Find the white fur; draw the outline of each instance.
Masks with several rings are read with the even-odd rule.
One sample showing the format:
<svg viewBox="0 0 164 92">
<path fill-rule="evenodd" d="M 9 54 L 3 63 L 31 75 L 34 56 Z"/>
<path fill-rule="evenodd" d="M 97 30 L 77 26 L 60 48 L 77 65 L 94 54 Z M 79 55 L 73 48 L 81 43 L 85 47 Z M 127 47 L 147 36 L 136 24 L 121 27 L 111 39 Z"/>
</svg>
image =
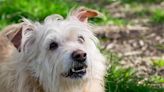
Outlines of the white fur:
<svg viewBox="0 0 164 92">
<path fill-rule="evenodd" d="M 1 92 L 104 92 L 104 81 L 103 76 L 104 78 L 106 68 L 105 65 L 105 59 L 97 48 L 96 46 L 98 42 L 97 38 L 93 35 L 91 26 L 89 24 L 80 22 L 75 17 L 69 17 L 64 21 L 61 16 L 57 15 L 53 16 L 50 16 L 46 18 L 44 23 L 33 23 L 25 19 L 25 23 L 34 27 L 30 31 L 29 29 L 22 32 L 21 52 L 14 51 L 15 56 L 11 57 L 13 61 L 6 63 L 0 65 L 0 86 Z M 81 79 L 76 79 L 66 78 L 60 75 L 62 73 L 67 72 L 70 67 L 72 60 L 70 57 L 71 53 L 77 49 L 81 49 L 87 53 L 87 65 L 88 63 L 87 74 Z M 52 51 L 48 51 L 48 47 L 51 41 L 55 41 L 58 42 L 59 46 L 56 50 Z M 78 34 L 84 36 L 85 42 L 82 44 L 77 41 Z M 29 78 L 38 81 L 38 84 L 33 85 L 33 84 L 28 82 Z M 38 88 L 41 88 L 45 91 L 38 91 Z"/>
</svg>

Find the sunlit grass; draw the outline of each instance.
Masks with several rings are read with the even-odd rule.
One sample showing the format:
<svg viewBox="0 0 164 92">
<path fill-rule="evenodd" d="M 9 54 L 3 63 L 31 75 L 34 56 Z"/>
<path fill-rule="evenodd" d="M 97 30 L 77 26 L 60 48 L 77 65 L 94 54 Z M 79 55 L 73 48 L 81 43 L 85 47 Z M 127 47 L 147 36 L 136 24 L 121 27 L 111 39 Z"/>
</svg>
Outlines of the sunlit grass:
<svg viewBox="0 0 164 92">
<path fill-rule="evenodd" d="M 164 59 L 156 59 L 158 60 L 154 60 L 153 63 L 154 67 L 156 67 L 160 68 L 164 67 Z"/>
<path fill-rule="evenodd" d="M 110 64 L 108 68 L 108 71 L 106 77 L 106 92 L 162 92 L 164 91 L 164 87 L 160 86 L 164 83 L 164 78 L 160 76 L 154 75 L 152 75 L 145 79 L 144 77 L 139 77 L 135 75 L 135 70 L 131 68 L 126 68 L 128 69 L 123 68 L 119 65 L 119 61 L 122 59 L 116 55 L 118 54 L 114 54 L 110 52 L 106 51 L 104 51 L 105 56 L 107 57 L 110 62 Z"/>
<path fill-rule="evenodd" d="M 153 16 L 151 18 L 152 22 L 155 23 L 159 24 L 163 23 L 164 25 L 164 10 L 162 9 L 158 9 L 153 12 Z"/>
<path fill-rule="evenodd" d="M 43 21 L 43 19 L 47 16 L 51 14 L 60 14 L 65 17 L 67 13 L 68 13 L 71 8 L 76 6 L 76 3 L 73 2 L 69 3 L 69 1 L 62 2 L 64 1 L 62 0 L 5 0 L 0 2 L 0 23 L 3 23 L 4 21 L 5 20 L 7 24 L 9 24 L 13 22 L 19 22 L 22 17 L 28 18 L 32 20 Z M 1 24 L 1 29 L 4 25 L 2 26 Z"/>
<path fill-rule="evenodd" d="M 97 23 L 101 25 L 110 24 L 122 25 L 126 22 L 124 20 L 116 19 L 117 18 L 112 18 L 112 16 L 108 15 L 108 13 L 106 9 L 101 6 L 97 7 L 97 4 L 86 4 L 73 1 L 69 0 L 65 0 L 63 3 L 63 0 L 2 0 L 4 1 L 0 1 L 0 23 L 3 23 L 0 25 L 0 29 L 2 29 L 5 25 L 17 22 L 21 22 L 20 21 L 22 18 L 23 17 L 33 20 L 38 21 L 43 21 L 43 19 L 47 16 L 51 14 L 59 14 L 65 17 L 66 17 L 68 13 L 70 10 L 71 9 L 76 7 L 83 6 L 85 5 L 86 7 L 93 8 L 99 11 L 104 15 L 98 18 L 95 18 L 91 19 L 91 22 L 95 24 L 97 24 Z"/>
</svg>

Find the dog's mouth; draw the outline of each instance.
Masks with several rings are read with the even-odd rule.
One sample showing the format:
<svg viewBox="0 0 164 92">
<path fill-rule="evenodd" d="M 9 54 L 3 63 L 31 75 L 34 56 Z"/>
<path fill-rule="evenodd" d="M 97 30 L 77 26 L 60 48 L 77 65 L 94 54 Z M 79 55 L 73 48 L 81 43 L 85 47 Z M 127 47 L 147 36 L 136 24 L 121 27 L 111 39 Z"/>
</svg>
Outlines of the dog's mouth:
<svg viewBox="0 0 164 92">
<path fill-rule="evenodd" d="M 67 73 L 61 74 L 65 77 L 69 77 L 73 79 L 75 79 L 82 78 L 86 73 L 87 65 L 84 63 L 76 63 L 75 65 L 75 62 Z"/>
</svg>

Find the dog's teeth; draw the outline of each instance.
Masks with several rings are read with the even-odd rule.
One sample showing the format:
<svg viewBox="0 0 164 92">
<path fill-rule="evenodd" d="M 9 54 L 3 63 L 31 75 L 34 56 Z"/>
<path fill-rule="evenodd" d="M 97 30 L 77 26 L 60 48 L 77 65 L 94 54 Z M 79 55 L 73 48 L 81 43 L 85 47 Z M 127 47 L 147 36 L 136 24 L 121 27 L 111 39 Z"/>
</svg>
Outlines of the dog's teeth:
<svg viewBox="0 0 164 92">
<path fill-rule="evenodd" d="M 72 72 L 76 72 L 76 71 L 73 67 L 72 70 L 71 68 Z"/>
<path fill-rule="evenodd" d="M 73 71 L 77 73 L 80 72 L 85 71 L 85 69 L 81 69 L 83 70 L 79 70 Z"/>
</svg>

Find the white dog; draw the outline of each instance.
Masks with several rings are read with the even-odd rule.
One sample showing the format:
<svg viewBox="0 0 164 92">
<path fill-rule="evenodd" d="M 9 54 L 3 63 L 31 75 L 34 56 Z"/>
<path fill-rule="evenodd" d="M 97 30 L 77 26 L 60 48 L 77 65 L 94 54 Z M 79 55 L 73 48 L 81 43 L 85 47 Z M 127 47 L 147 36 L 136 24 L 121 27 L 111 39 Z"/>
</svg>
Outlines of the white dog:
<svg viewBox="0 0 164 92">
<path fill-rule="evenodd" d="M 32 22 L 24 18 L 24 22 L 22 23 L 10 26 L 1 33 L 0 41 L 0 92 L 104 92 L 104 77 L 106 69 L 105 64 L 105 59 L 97 48 L 96 46 L 98 41 L 96 37 L 93 35 L 91 26 L 88 24 L 87 20 L 91 17 L 97 16 L 99 12 L 89 9 L 83 8 L 79 8 L 79 9 L 72 11 L 69 15 L 65 20 L 59 15 L 53 15 L 49 16 L 45 19 L 44 23 Z M 16 49 L 13 49 L 15 45 Z"/>
</svg>

